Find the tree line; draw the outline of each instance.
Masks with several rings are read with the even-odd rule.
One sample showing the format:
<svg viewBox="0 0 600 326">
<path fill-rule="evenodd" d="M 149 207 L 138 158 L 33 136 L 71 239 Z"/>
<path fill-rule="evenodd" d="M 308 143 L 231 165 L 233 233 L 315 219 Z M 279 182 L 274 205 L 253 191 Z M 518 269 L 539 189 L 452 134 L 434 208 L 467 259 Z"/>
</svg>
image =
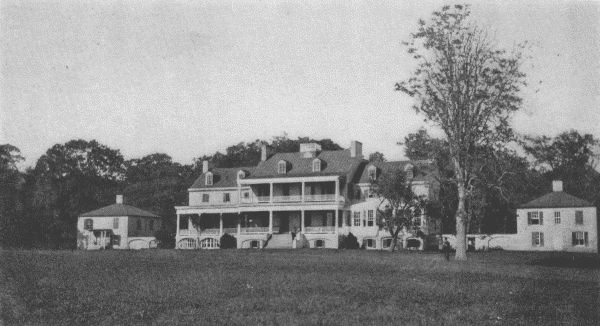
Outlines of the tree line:
<svg viewBox="0 0 600 326">
<path fill-rule="evenodd" d="M 218 151 L 213 154 L 200 156 L 187 165 L 174 162 L 167 153 L 155 153 L 139 158 L 126 160 L 118 149 L 111 148 L 94 140 L 89 141 L 79 139 L 52 146 L 38 159 L 35 165 L 20 171 L 18 167 L 24 160 L 18 147 L 9 144 L 0 145 L 0 247 L 74 248 L 76 244 L 76 222 L 80 214 L 115 202 L 115 194 L 123 194 L 127 204 L 154 212 L 163 218 L 163 228 L 157 232 L 157 237 L 167 246 L 173 246 L 176 222 L 174 206 L 187 205 L 187 189 L 202 172 L 202 160 L 208 160 L 211 167 L 255 166 L 260 161 L 262 144 L 268 145 L 271 150 L 279 152 L 298 152 L 301 142 L 317 142 L 326 150 L 337 150 L 343 148 L 329 139 L 316 140 L 308 137 L 290 138 L 286 134 L 267 140 L 258 140 L 229 146 L 224 153 Z"/>
<path fill-rule="evenodd" d="M 114 203 L 115 194 L 123 193 L 128 204 L 155 212 L 163 218 L 163 229 L 157 232 L 157 237 L 167 246 L 173 246 L 176 216 L 174 206 L 187 205 L 187 189 L 202 172 L 202 160 L 208 160 L 211 167 L 255 166 L 260 160 L 261 145 L 267 145 L 274 152 L 297 152 L 302 142 L 317 142 L 326 150 L 340 150 L 341 146 L 329 139 L 316 140 L 306 137 L 291 139 L 285 135 L 275 137 L 269 141 L 261 140 L 240 143 L 227 147 L 224 153 L 218 152 L 196 158 L 192 164 L 187 165 L 174 162 L 168 154 L 156 153 L 126 161 L 120 151 L 94 141 L 76 140 L 54 145 L 41 156 L 33 167 L 20 171 L 17 166 L 24 160 L 18 148 L 12 145 L 0 145 L 0 242 L 3 247 L 71 248 L 76 245 L 76 222 L 79 214 Z M 473 195 L 467 200 L 468 232 L 473 233 L 510 233 L 516 231 L 515 210 L 518 205 L 550 191 L 552 179 L 563 179 L 565 191 L 589 201 L 600 207 L 600 174 L 597 170 L 598 156 L 594 149 L 598 142 L 592 135 L 569 131 L 552 138 L 546 136 L 521 138 L 515 150 L 484 148 L 477 149 L 481 158 L 476 169 L 479 177 L 472 185 Z M 442 219 L 444 233 L 454 233 L 457 204 L 457 190 L 446 141 L 432 137 L 422 128 L 404 138 L 405 156 L 411 160 L 432 160 L 439 170 L 439 215 Z M 384 154 L 376 152 L 368 156 L 371 161 L 386 161 Z"/>
</svg>

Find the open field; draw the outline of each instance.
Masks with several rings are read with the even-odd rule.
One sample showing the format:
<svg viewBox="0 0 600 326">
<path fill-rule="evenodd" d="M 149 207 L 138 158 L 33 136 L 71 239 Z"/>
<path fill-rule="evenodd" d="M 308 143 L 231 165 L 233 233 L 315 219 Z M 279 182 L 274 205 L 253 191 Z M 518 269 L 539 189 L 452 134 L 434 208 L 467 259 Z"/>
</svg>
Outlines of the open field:
<svg viewBox="0 0 600 326">
<path fill-rule="evenodd" d="M 575 256 L 564 254 L 499 252 L 471 254 L 468 263 L 446 262 L 440 254 L 321 250 L 269 251 L 237 250 L 194 251 L 156 250 L 152 251 L 0 251 L 0 324 L 87 324 L 105 325 L 122 324 L 299 324 L 358 324 L 362 325 L 401 324 L 565 324 L 592 325 L 600 321 L 600 260 L 597 255 Z"/>
</svg>

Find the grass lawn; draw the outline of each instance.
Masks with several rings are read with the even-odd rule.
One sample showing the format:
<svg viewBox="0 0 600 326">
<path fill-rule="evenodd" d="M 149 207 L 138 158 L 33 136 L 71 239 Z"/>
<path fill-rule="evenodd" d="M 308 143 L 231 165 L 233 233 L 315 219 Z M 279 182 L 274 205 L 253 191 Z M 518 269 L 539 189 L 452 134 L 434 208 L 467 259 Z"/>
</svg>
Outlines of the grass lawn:
<svg viewBox="0 0 600 326">
<path fill-rule="evenodd" d="M 598 255 L 500 252 L 470 254 L 468 263 L 446 262 L 440 254 L 409 252 L 394 253 L 357 250 L 301 250 L 287 251 L 227 250 L 199 251 L 147 250 L 143 251 L 0 251 L 0 324 L 53 324 L 57 325 L 86 324 L 102 325 L 125 324 L 213 324 L 274 325 L 355 324 L 359 325 L 406 324 L 505 324 L 561 324 L 594 325 L 600 320 L 600 260 Z"/>
</svg>

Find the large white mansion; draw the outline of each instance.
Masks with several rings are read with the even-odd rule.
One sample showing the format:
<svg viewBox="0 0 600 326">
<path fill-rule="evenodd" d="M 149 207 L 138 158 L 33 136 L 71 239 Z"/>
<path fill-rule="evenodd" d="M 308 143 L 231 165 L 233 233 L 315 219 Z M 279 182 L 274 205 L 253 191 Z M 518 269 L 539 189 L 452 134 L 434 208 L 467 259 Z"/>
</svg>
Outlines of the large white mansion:
<svg viewBox="0 0 600 326">
<path fill-rule="evenodd" d="M 377 224 L 377 210 L 383 202 L 371 194 L 371 180 L 380 176 L 382 172 L 391 169 L 403 169 L 410 180 L 415 193 L 430 199 L 436 197 L 440 187 L 435 176 L 436 170 L 431 162 L 393 162 L 371 163 L 363 158 L 361 142 L 353 141 L 349 149 L 334 151 L 322 151 L 320 145 L 313 143 L 301 144 L 299 152 L 268 155 L 266 146 L 262 147 L 261 160 L 257 166 L 251 167 L 209 169 L 208 162 L 203 162 L 203 172 L 189 189 L 189 206 L 176 206 L 177 218 L 176 244 L 178 249 L 201 248 L 218 248 L 221 235 L 227 233 L 237 238 L 237 248 L 294 248 L 304 246 L 315 248 L 338 248 L 340 235 L 354 234 L 367 249 L 381 249 L 391 246 L 391 236 Z M 417 226 L 425 235 L 440 233 L 440 221 L 422 215 Z M 411 240 L 423 247 L 423 240 L 416 237 L 416 229 L 402 232 L 403 246 Z"/>
</svg>

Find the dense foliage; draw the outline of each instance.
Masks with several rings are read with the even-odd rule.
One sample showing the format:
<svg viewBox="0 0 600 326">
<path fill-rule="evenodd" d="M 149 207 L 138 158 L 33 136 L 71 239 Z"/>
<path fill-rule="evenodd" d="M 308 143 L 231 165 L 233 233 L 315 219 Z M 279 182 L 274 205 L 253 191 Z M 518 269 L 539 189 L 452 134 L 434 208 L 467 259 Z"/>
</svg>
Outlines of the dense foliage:
<svg viewBox="0 0 600 326">
<path fill-rule="evenodd" d="M 351 232 L 347 235 L 341 235 L 339 241 L 339 248 L 342 249 L 359 249 L 360 246 L 357 238 Z"/>
<path fill-rule="evenodd" d="M 237 239 L 233 236 L 227 233 L 226 233 L 221 236 L 220 241 L 220 248 L 223 249 L 233 249 L 237 248 Z"/>
</svg>

